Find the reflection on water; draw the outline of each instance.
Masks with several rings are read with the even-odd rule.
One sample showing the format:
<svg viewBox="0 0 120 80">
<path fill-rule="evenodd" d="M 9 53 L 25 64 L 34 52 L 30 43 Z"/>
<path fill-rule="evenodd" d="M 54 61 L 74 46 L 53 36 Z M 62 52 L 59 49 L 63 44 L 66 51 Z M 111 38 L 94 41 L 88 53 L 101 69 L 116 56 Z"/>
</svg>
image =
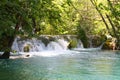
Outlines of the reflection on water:
<svg viewBox="0 0 120 80">
<path fill-rule="evenodd" d="M 68 54 L 63 54 L 58 56 L 50 57 L 43 57 L 38 56 L 25 59 L 14 59 L 4 60 L 0 60 L 0 80 L 120 80 L 119 74 L 120 72 L 120 56 L 119 51 L 97 51 L 93 52 L 83 52 Z"/>
</svg>

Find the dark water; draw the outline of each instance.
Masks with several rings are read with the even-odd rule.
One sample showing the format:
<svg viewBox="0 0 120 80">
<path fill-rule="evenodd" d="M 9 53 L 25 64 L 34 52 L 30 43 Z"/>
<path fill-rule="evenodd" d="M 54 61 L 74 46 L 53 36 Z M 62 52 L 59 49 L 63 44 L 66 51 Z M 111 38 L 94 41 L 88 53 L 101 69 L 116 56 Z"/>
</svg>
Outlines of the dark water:
<svg viewBox="0 0 120 80">
<path fill-rule="evenodd" d="M 84 52 L 68 54 L 51 57 L 42 57 L 38 56 L 25 59 L 14 59 L 4 60 L 0 60 L 0 80 L 120 80 L 120 52 L 118 51 L 98 51 L 94 52 Z"/>
</svg>

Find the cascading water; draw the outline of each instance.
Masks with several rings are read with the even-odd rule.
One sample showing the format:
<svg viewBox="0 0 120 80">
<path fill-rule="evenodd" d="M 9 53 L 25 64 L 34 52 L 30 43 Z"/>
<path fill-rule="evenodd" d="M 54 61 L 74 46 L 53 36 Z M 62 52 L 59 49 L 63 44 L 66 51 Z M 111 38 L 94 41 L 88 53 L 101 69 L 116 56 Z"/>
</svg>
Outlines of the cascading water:
<svg viewBox="0 0 120 80">
<path fill-rule="evenodd" d="M 56 38 L 54 35 L 54 39 L 50 41 L 51 40 L 47 40 L 49 41 L 47 45 L 44 45 L 47 43 L 43 43 L 41 39 L 34 38 L 30 39 L 21 40 L 21 39 L 17 37 L 14 41 L 12 48 L 12 50 L 14 50 L 20 52 L 24 52 L 24 49 L 27 45 L 29 48 L 29 52 L 38 52 L 46 50 L 67 50 L 68 49 L 69 41 L 70 40 L 65 40 L 65 38 L 58 36 L 60 37 L 57 36 Z M 78 40 L 78 45 L 75 47 L 82 47 L 82 44 L 80 40 Z M 48 38 L 45 39 L 47 39 L 49 38 L 46 36 L 44 36 Z"/>
<path fill-rule="evenodd" d="M 69 36 L 71 35 L 63 36 L 58 36 L 60 35 L 56 36 L 47 36 L 44 35 L 40 36 L 40 38 L 24 39 L 23 39 L 19 37 L 17 37 L 14 41 L 13 45 L 12 46 L 12 50 L 18 52 L 20 54 L 30 54 L 35 55 L 39 56 L 37 55 L 44 56 L 55 56 L 61 54 L 70 53 L 70 49 L 69 51 L 68 46 L 70 42 L 70 40 L 71 40 L 76 38 L 77 39 L 76 37 L 77 36 Z M 77 40 L 77 45 L 76 48 L 83 48 L 83 46 L 80 40 Z M 25 52 L 25 48 L 29 48 L 28 51 L 29 52 Z"/>
<path fill-rule="evenodd" d="M 20 51 L 18 46 L 17 39 L 16 37 L 15 39 L 12 46 L 12 50 Z"/>
<path fill-rule="evenodd" d="M 48 50 L 63 50 L 62 46 L 58 45 L 60 44 L 56 42 L 54 42 L 53 41 L 49 43 L 47 47 Z"/>
<path fill-rule="evenodd" d="M 80 39 L 79 41 L 76 37 L 77 36 L 73 36 L 67 35 L 61 36 L 57 35 L 59 36 L 53 36 L 43 35 L 38 38 L 27 39 L 23 39 L 19 37 L 17 37 L 14 41 L 13 45 L 12 46 L 12 50 L 18 52 L 20 54 L 26 54 L 24 55 L 29 54 L 35 55 L 39 56 L 37 55 L 44 56 L 55 56 L 60 54 L 64 54 L 73 52 L 74 53 L 73 51 L 79 51 L 77 52 L 85 51 L 89 51 L 100 50 L 101 48 L 102 47 L 92 48 L 83 48 L 83 45 Z M 71 50 L 68 49 L 68 45 L 69 45 L 71 40 L 75 41 L 76 42 L 77 40 L 77 43 L 76 47 Z M 28 49 L 26 53 L 25 48 L 27 48 Z"/>
</svg>

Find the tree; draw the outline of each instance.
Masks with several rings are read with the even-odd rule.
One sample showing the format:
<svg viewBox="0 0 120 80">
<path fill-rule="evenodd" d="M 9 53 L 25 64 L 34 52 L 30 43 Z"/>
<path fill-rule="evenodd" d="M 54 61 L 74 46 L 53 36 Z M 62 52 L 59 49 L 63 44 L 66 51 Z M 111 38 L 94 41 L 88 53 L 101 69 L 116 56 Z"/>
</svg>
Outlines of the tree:
<svg viewBox="0 0 120 80">
<path fill-rule="evenodd" d="M 11 2 L 6 0 L 3 1 L 1 1 L 0 6 L 1 10 L 0 8 L 0 16 L 1 20 L 0 21 L 1 22 L 0 29 L 1 27 L 0 34 L 1 35 L 0 39 L 1 43 L 0 41 L 1 46 L 0 47 L 0 51 L 5 51 L 4 53 L 0 58 L 9 58 L 10 52 L 10 47 L 11 47 L 14 40 L 15 35 L 18 30 L 21 23 L 21 16 L 19 12 L 20 7 L 17 3 L 16 5 L 17 1 L 12 2 L 11 0 Z"/>
<path fill-rule="evenodd" d="M 52 32 L 52 34 L 56 33 L 60 33 L 65 34 L 69 32 L 65 31 L 70 27 L 66 27 L 66 25 L 69 23 L 66 24 L 65 18 L 71 20 L 72 19 L 74 14 L 72 14 L 68 12 L 70 12 L 71 11 L 69 3 L 71 1 L 67 0 L 63 0 L 61 3 L 60 0 L 57 0 L 58 3 L 56 3 L 56 0 L 36 0 L 1 0 L 0 3 L 0 24 L 1 22 L 0 29 L 0 51 L 3 51 L 4 53 L 0 58 L 9 58 L 12 44 L 14 40 L 14 39 L 18 34 L 24 36 L 26 36 L 39 35 L 43 33 L 45 34 L 47 32 L 47 28 L 50 34 Z M 71 17 L 72 18 L 70 19 L 69 17 Z M 67 14 L 65 13 L 69 13 Z M 70 28 L 72 28 L 71 26 Z M 53 31 L 51 31 L 52 29 Z M 74 30 L 74 27 L 73 28 Z"/>
<path fill-rule="evenodd" d="M 103 4 L 103 2 L 99 3 L 98 7 L 101 12 L 102 10 L 102 14 L 105 14 L 106 15 L 106 19 L 108 19 L 107 25 L 108 23 L 110 28 L 110 33 L 113 37 L 117 38 L 117 47 L 120 47 L 120 41 L 119 43 L 120 39 L 119 37 L 120 33 L 119 29 L 120 27 L 120 21 L 119 23 L 120 19 L 119 10 L 120 12 L 119 8 L 120 8 L 119 4 L 120 6 L 119 1 L 115 0 L 117 1 L 113 0 L 106 0 L 106 3 L 108 4 Z"/>
<path fill-rule="evenodd" d="M 120 38 L 119 38 L 120 32 L 119 32 L 119 29 L 120 29 L 120 24 L 119 21 L 120 21 L 120 15 L 119 15 L 119 11 L 120 11 L 119 8 L 120 8 L 120 6 L 119 6 L 120 4 L 118 2 L 120 1 L 116 1 L 115 5 L 114 3 L 112 3 L 112 1 L 109 0 L 107 0 L 108 3 L 108 8 L 109 8 L 110 14 L 107 17 L 109 19 L 110 22 L 113 30 L 113 32 L 114 33 L 113 36 L 116 38 L 117 38 L 117 47 L 120 48 Z M 114 1 L 114 0 L 113 1 Z"/>
<path fill-rule="evenodd" d="M 105 32 L 100 32 L 103 31 L 104 31 L 105 27 L 105 25 L 109 28 L 108 25 L 105 20 L 103 16 L 99 10 L 98 10 L 99 12 L 96 11 L 96 4 L 93 0 L 92 2 L 92 4 L 90 0 L 78 0 L 80 1 L 76 1 L 76 3 L 71 3 L 72 6 L 79 15 L 79 19 L 77 25 L 77 30 L 76 30 L 78 35 L 82 42 L 85 48 L 86 47 L 90 47 L 90 45 L 89 41 L 93 39 L 91 37 L 92 35 L 96 35 L 98 36 L 104 33 Z M 104 24 L 101 19 L 101 15 L 102 17 L 102 18 L 105 22 L 106 23 L 104 26 Z M 102 43 L 102 42 L 103 41 L 99 42 Z M 99 45 L 101 44 L 96 44 Z"/>
<path fill-rule="evenodd" d="M 43 10 L 48 10 L 49 8 L 51 9 L 51 0 L 40 1 L 38 0 L 32 1 L 34 0 L 3 0 L 1 1 L 0 2 L 0 24 L 1 22 L 0 29 L 0 51 L 4 51 L 4 53 L 0 58 L 9 58 L 10 53 L 12 44 L 17 34 L 21 33 L 25 35 L 35 34 L 34 31 L 34 30 L 36 31 L 40 28 L 37 24 L 39 23 L 36 23 L 41 21 L 39 20 L 46 19 L 51 19 L 48 17 L 52 16 L 49 14 L 55 12 L 54 10 L 49 10 L 48 12 L 42 11 Z M 48 21 L 49 22 L 50 22 L 51 25 L 52 23 L 53 22 Z M 54 21 L 54 18 L 53 19 Z"/>
<path fill-rule="evenodd" d="M 90 0 L 91 2 L 94 6 L 98 12 L 102 19 L 102 21 L 103 21 L 105 25 L 107 30 L 108 30 L 109 34 L 111 34 L 109 26 L 105 19 L 105 18 L 102 13 L 98 5 L 97 6 L 97 1 L 95 0 Z"/>
</svg>

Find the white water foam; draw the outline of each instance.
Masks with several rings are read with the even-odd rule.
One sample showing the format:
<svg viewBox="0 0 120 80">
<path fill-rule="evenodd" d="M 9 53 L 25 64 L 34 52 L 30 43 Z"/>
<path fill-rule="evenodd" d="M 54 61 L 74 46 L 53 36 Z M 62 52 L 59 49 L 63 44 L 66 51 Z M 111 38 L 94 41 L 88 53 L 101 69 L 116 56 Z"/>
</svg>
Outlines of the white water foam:
<svg viewBox="0 0 120 80">
<path fill-rule="evenodd" d="M 79 51 L 97 51 L 102 49 L 98 47 L 99 48 L 75 48 L 72 50 Z"/>
<path fill-rule="evenodd" d="M 21 52 L 14 54 L 16 53 L 11 53 L 10 59 L 11 57 L 11 59 L 22 58 L 28 58 L 37 56 L 46 57 L 53 57 L 61 55 L 70 55 L 78 53 L 81 53 L 77 51 L 67 50 L 45 50 L 47 51 L 35 52 Z"/>
<path fill-rule="evenodd" d="M 42 41 L 35 38 L 24 40 L 16 40 L 18 39 L 17 37 L 14 41 L 14 42 L 12 46 L 12 50 L 14 50 L 18 52 L 24 52 L 24 47 L 29 46 L 29 52 L 38 52 L 46 50 L 67 50 L 68 48 L 67 47 L 69 43 L 67 43 L 69 42 L 63 39 L 59 39 L 55 41 L 50 41 L 47 45 L 46 47 L 45 45 Z"/>
</svg>

